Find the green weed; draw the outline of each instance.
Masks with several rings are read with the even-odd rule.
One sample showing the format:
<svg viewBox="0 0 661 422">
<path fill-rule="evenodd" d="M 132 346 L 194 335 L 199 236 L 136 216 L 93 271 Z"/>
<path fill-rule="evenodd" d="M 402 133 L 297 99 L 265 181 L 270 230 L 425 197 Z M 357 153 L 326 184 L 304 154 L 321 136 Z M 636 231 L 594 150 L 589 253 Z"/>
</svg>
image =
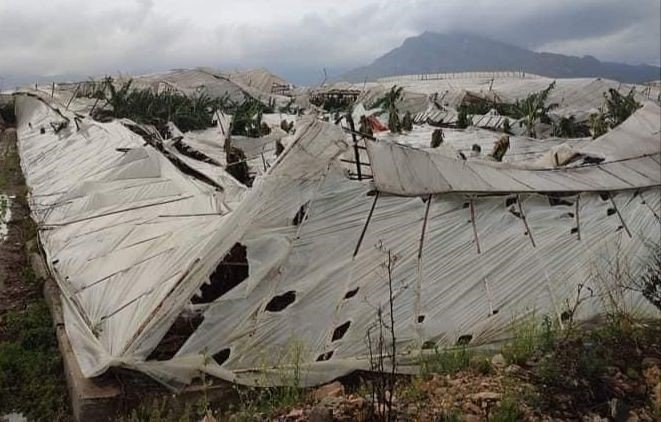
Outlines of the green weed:
<svg viewBox="0 0 661 422">
<path fill-rule="evenodd" d="M 0 412 L 20 412 L 30 419 L 39 420 L 66 420 L 68 411 L 67 395 L 62 378 L 62 365 L 49 311 L 45 303 L 41 301 L 27 306 L 25 310 L 10 312 L 5 315 L 3 338 L 12 339 L 0 342 Z"/>
<path fill-rule="evenodd" d="M 532 317 L 516 321 L 512 323 L 512 330 L 514 334 L 512 340 L 504 345 L 501 352 L 509 364 L 523 365 L 538 352 L 545 352 L 552 348 L 555 341 L 556 334 L 551 317 L 545 316 L 540 322 L 533 313 Z"/>
<path fill-rule="evenodd" d="M 523 420 L 524 415 L 518 405 L 516 400 L 512 397 L 506 396 L 490 415 L 489 414 L 488 420 L 491 422 L 517 422 Z"/>
<path fill-rule="evenodd" d="M 466 347 L 462 347 L 454 349 L 442 349 L 435 348 L 433 353 L 428 355 L 424 355 L 421 360 L 421 375 L 426 376 L 434 373 L 441 374 L 453 374 L 469 368 L 472 354 L 470 350 Z"/>
</svg>

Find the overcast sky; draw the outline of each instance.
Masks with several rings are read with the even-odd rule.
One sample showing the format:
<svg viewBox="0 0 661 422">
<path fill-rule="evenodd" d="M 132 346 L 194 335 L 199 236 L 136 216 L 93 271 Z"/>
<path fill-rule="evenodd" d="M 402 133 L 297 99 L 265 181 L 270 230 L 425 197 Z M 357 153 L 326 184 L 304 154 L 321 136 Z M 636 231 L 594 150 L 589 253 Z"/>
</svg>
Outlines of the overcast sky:
<svg viewBox="0 0 661 422">
<path fill-rule="evenodd" d="M 471 32 L 535 50 L 577 55 L 593 55 L 600 60 L 657 64 L 661 61 L 661 0 L 279 0 L 0 0 L 0 76 L 5 85 L 38 77 L 103 75 L 120 73 L 141 73 L 181 67 L 210 66 L 228 70 L 264 66 L 296 83 L 311 83 L 321 79 L 323 67 L 335 74 L 365 64 L 401 44 L 404 39 L 427 30 L 437 32 Z"/>
</svg>

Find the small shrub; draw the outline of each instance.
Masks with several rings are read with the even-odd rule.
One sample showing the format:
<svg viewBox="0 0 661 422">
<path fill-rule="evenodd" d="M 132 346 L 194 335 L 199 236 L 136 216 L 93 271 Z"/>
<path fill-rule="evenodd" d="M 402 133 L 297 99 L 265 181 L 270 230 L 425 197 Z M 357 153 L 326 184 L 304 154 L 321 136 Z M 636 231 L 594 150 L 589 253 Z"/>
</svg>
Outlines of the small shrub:
<svg viewBox="0 0 661 422">
<path fill-rule="evenodd" d="M 171 407 L 166 399 L 162 400 L 154 399 L 151 402 L 142 404 L 138 407 L 134 409 L 127 415 L 121 415 L 117 418 L 119 422 L 192 422 L 201 419 L 192 415 L 191 407 L 187 406 L 182 412 L 178 412 Z"/>
<path fill-rule="evenodd" d="M 493 373 L 493 368 L 491 364 L 491 361 L 489 357 L 484 355 L 475 355 L 470 360 L 470 368 L 474 370 L 478 373 L 482 375 L 489 375 Z"/>
<path fill-rule="evenodd" d="M 514 336 L 512 340 L 503 346 L 502 353 L 506 360 L 511 364 L 523 365 L 538 352 L 545 352 L 552 348 L 555 341 L 555 332 L 551 318 L 546 315 L 541 322 L 537 320 L 533 314 L 531 318 L 523 320 L 517 323 L 513 323 L 513 328 Z"/>
<path fill-rule="evenodd" d="M 458 411 L 450 410 L 443 410 L 440 414 L 439 416 L 438 414 L 437 422 L 460 422 L 464 420 L 461 415 Z"/>
<path fill-rule="evenodd" d="M 517 422 L 523 420 L 525 415 L 520 409 L 515 399 L 511 397 L 505 397 L 501 402 L 499 406 L 490 414 L 488 420 L 491 422 Z"/>
<path fill-rule="evenodd" d="M 412 131 L 413 127 L 413 119 L 411 114 L 410 111 L 407 111 L 404 116 L 402 121 L 401 128 L 405 131 Z"/>
<path fill-rule="evenodd" d="M 457 118 L 457 120 L 456 124 L 457 128 L 464 129 L 468 127 L 472 124 L 472 119 L 469 115 L 467 109 L 463 107 L 460 107 Z"/>
<path fill-rule="evenodd" d="M 471 351 L 465 347 L 460 347 L 462 348 L 440 350 L 436 347 L 433 354 L 424 356 L 421 361 L 421 373 L 425 376 L 435 373 L 440 374 L 453 374 L 469 368 L 471 361 Z"/>
</svg>

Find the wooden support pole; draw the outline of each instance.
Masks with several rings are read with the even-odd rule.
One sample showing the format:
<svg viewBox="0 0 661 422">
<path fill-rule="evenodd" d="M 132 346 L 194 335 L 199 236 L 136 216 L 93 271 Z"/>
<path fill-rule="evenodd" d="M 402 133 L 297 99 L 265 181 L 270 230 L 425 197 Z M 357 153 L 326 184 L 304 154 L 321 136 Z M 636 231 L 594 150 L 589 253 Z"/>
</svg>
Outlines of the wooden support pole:
<svg viewBox="0 0 661 422">
<path fill-rule="evenodd" d="M 347 113 L 346 118 L 350 128 L 354 146 L 354 152 L 356 164 L 356 168 L 358 180 L 362 180 L 362 170 L 360 164 L 360 155 L 358 147 L 357 149 L 358 142 L 357 137 L 355 133 L 355 127 L 353 119 L 350 114 Z"/>
<path fill-rule="evenodd" d="M 420 238 L 418 254 L 417 258 L 420 260 L 422 256 L 423 246 L 426 229 L 430 207 L 432 200 L 432 195 L 430 194 L 427 198 L 427 202 L 424 217 L 422 229 Z"/>
<path fill-rule="evenodd" d="M 351 134 L 354 135 L 358 135 L 366 139 L 374 140 L 378 140 L 375 137 L 356 130 L 355 129 L 353 130 L 349 128 L 343 127 L 342 129 L 346 132 Z M 363 148 L 364 150 L 364 146 L 359 148 Z"/>
<path fill-rule="evenodd" d="M 475 212 L 474 201 L 472 197 L 470 200 L 470 207 L 471 221 L 472 225 L 477 249 L 477 253 L 480 254 L 481 250 L 478 235 L 475 218 Z"/>
<path fill-rule="evenodd" d="M 522 205 L 520 195 L 517 194 L 517 201 L 520 214 L 525 226 L 528 235 L 531 241 L 533 247 L 537 247 L 536 246 L 533 235 L 528 224 Z"/>
<path fill-rule="evenodd" d="M 631 233 L 628 228 L 628 227 L 621 214 L 616 204 L 613 199 L 611 194 L 609 193 L 608 195 L 611 203 L 613 206 L 627 234 L 631 239 L 632 237 Z"/>
<path fill-rule="evenodd" d="M 352 258 L 354 258 L 358 253 L 366 232 L 368 226 L 373 214 L 379 195 L 379 191 L 376 191 L 374 199 L 363 228 L 360 235 L 358 242 L 353 253 Z"/>
<path fill-rule="evenodd" d="M 95 101 L 89 113 L 90 116 L 92 116 L 95 109 L 99 101 L 99 100 L 98 96 L 95 100 Z"/>
<path fill-rule="evenodd" d="M 641 203 L 644 204 L 648 208 L 657 220 L 661 220 L 661 218 L 649 204 L 643 195 L 643 192 L 639 192 L 641 193 L 639 194 L 643 202 Z"/>
<path fill-rule="evenodd" d="M 73 93 L 66 106 L 65 110 L 69 110 L 68 109 L 71 103 L 76 96 L 78 92 L 80 85 L 81 84 L 78 84 L 75 89 Z"/>
<path fill-rule="evenodd" d="M 421 348 L 424 341 L 423 334 L 421 330 L 420 320 L 422 299 L 421 298 L 421 289 L 423 278 L 423 270 L 422 259 L 425 235 L 430 208 L 432 200 L 432 196 L 430 193 L 427 198 L 423 222 L 420 237 L 417 259 L 417 273 L 415 289 L 415 295 L 414 322 L 418 336 L 418 344 Z"/>
<path fill-rule="evenodd" d="M 492 300 L 490 289 L 488 283 L 488 281 L 486 275 L 483 279 L 485 287 L 486 294 L 489 308 L 489 317 L 494 315 L 493 301 Z"/>
<path fill-rule="evenodd" d="M 580 222 L 580 213 L 579 215 L 580 208 L 579 204 L 580 200 L 580 194 L 578 194 L 576 198 L 575 210 L 575 214 L 577 231 L 577 240 L 581 241 Z"/>
<path fill-rule="evenodd" d="M 54 96 L 54 94 L 55 84 L 53 80 L 52 85 L 51 94 L 51 98 L 55 97 Z"/>
</svg>

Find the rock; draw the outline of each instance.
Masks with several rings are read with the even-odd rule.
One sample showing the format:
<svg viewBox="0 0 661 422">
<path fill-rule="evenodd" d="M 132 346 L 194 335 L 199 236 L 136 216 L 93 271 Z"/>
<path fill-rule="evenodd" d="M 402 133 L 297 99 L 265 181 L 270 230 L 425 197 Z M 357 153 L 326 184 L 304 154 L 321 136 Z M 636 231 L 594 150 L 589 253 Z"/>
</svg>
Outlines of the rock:
<svg viewBox="0 0 661 422">
<path fill-rule="evenodd" d="M 211 413 L 207 412 L 201 420 L 201 422 L 217 422 L 217 420 Z"/>
<path fill-rule="evenodd" d="M 468 401 L 464 403 L 462 407 L 464 411 L 469 413 L 476 414 L 481 414 L 481 408 L 473 403 Z"/>
<path fill-rule="evenodd" d="M 504 371 L 505 374 L 510 375 L 519 375 L 523 372 L 523 368 L 518 365 L 514 364 L 507 366 Z"/>
<path fill-rule="evenodd" d="M 326 397 L 321 400 L 319 404 L 321 407 L 332 408 L 336 408 L 340 407 L 343 403 L 344 401 L 342 398 L 338 397 Z"/>
<path fill-rule="evenodd" d="M 339 397 L 344 395 L 344 387 L 340 382 L 336 381 L 335 382 L 322 386 L 318 388 L 313 391 L 312 396 L 315 401 L 320 401 L 327 397 Z"/>
<path fill-rule="evenodd" d="M 468 397 L 473 400 L 480 401 L 496 401 L 501 399 L 502 398 L 502 394 L 496 392 L 492 392 L 486 391 L 484 392 L 470 394 Z"/>
<path fill-rule="evenodd" d="M 491 360 L 491 365 L 498 369 L 502 369 L 506 367 L 507 363 L 503 355 L 499 353 L 499 354 L 494 355 Z"/>
<path fill-rule="evenodd" d="M 661 359 L 660 359 L 653 357 L 646 357 L 642 359 L 641 366 L 644 370 L 645 369 L 656 366 L 659 367 L 661 366 Z"/>
<path fill-rule="evenodd" d="M 316 406 L 312 408 L 312 409 L 309 415 L 309 422 L 333 422 L 333 414 L 332 410 L 326 407 L 322 406 Z"/>
<path fill-rule="evenodd" d="M 347 402 L 347 405 L 353 408 L 357 408 L 359 409 L 364 407 L 366 403 L 366 401 L 363 397 L 357 396 L 355 396 L 350 398 Z"/>
<path fill-rule="evenodd" d="M 639 422 L 640 420 L 640 419 L 634 412 L 630 412 L 630 413 L 627 419 L 625 420 L 628 422 Z"/>
<path fill-rule="evenodd" d="M 292 409 L 286 416 L 286 418 L 296 419 L 301 418 L 303 417 L 304 413 L 303 409 Z"/>
</svg>

